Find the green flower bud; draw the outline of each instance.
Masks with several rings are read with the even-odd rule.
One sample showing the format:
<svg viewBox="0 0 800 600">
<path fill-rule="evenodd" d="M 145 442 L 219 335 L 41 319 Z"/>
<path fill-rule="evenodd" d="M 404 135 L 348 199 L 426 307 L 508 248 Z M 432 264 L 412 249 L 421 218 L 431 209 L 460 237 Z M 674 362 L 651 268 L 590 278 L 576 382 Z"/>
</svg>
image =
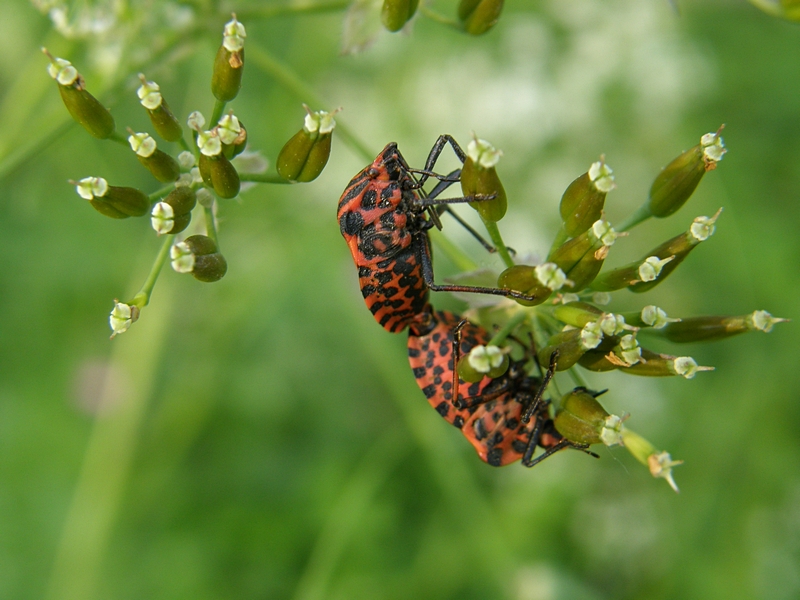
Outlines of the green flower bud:
<svg viewBox="0 0 800 600">
<path fill-rule="evenodd" d="M 233 16 L 232 20 L 225 25 L 224 30 L 223 41 L 215 58 L 212 76 L 211 88 L 213 94 L 219 101 L 226 102 L 233 100 L 240 90 L 244 63 L 244 40 L 246 36 L 245 27 Z"/>
<path fill-rule="evenodd" d="M 672 476 L 672 468 L 683 463 L 683 461 L 674 461 L 668 452 L 662 452 L 657 450 L 650 442 L 627 428 L 623 428 L 621 432 L 622 444 L 638 461 L 648 467 L 653 477 L 665 479 L 672 489 L 677 493 L 679 490 Z"/>
<path fill-rule="evenodd" d="M 457 369 L 460 379 L 468 383 L 475 383 L 482 380 L 486 374 L 478 371 L 474 368 L 468 359 L 468 356 L 462 356 L 458 363 Z"/>
<path fill-rule="evenodd" d="M 605 372 L 618 369 L 620 366 L 616 361 L 612 361 L 609 357 L 610 351 L 603 351 L 599 350 L 589 350 L 579 358 L 578 363 L 581 367 L 594 372 Z"/>
<path fill-rule="evenodd" d="M 466 359 L 473 371 L 492 378 L 498 378 L 506 372 L 510 363 L 507 352 L 494 345 L 483 346 L 483 345 L 474 346 Z"/>
<path fill-rule="evenodd" d="M 602 274 L 591 283 L 592 289 L 603 291 L 612 291 L 628 287 L 633 290 L 635 285 L 644 282 L 654 282 L 661 274 L 664 266 L 676 257 L 670 256 L 662 260 L 655 256 L 649 256 L 641 261 L 637 261 Z"/>
<path fill-rule="evenodd" d="M 750 331 L 770 332 L 775 323 L 787 321 L 787 319 L 775 318 L 766 311 L 758 310 L 750 314 L 739 316 L 710 316 L 689 318 L 670 323 L 660 332 L 672 342 L 681 343 L 719 340 Z"/>
<path fill-rule="evenodd" d="M 621 443 L 623 427 L 623 419 L 618 416 L 609 414 L 600 404 L 592 393 L 580 386 L 560 399 L 554 422 L 556 430 L 567 439 L 576 443 L 589 445 L 599 443 L 611 446 Z"/>
<path fill-rule="evenodd" d="M 304 182 L 309 182 L 317 178 L 327 163 L 331 149 L 331 134 L 337 124 L 333 117 L 338 110 L 333 112 L 319 111 L 312 112 L 307 106 L 303 105 L 307 113 L 303 128 L 288 141 L 280 151 L 276 164 L 276 168 L 280 176 L 291 181 Z"/>
<path fill-rule="evenodd" d="M 69 61 L 61 58 L 54 58 L 46 49 L 41 48 L 52 63 L 48 67 L 48 73 L 58 84 L 59 93 L 65 105 L 73 119 L 86 129 L 89 134 L 100 139 L 105 139 L 111 136 L 115 129 L 115 123 L 112 115 L 100 102 L 85 89 L 85 81 Z"/>
<path fill-rule="evenodd" d="M 191 211 L 196 203 L 196 195 L 192 187 L 180 186 L 171 191 L 164 200 L 155 204 L 151 212 L 151 225 L 158 235 L 178 233 L 186 229 L 191 220 Z"/>
<path fill-rule="evenodd" d="M 227 158 L 220 152 L 218 155 L 210 157 L 201 152 L 199 159 L 199 170 L 205 183 L 213 188 L 216 194 L 223 198 L 229 199 L 237 196 L 240 190 L 241 185 L 239 176 L 235 168 Z"/>
<path fill-rule="evenodd" d="M 396 32 L 402 29 L 405 24 L 415 15 L 420 0 L 384 0 L 381 13 L 381 20 L 385 28 L 391 32 Z"/>
<path fill-rule="evenodd" d="M 143 107 L 147 110 L 149 116 L 152 124 L 157 133 L 166 141 L 175 142 L 179 140 L 182 136 L 182 129 L 180 124 L 161 95 L 159 86 L 154 82 L 147 81 L 143 74 L 138 74 L 142 84 L 137 90 L 137 94 Z"/>
<path fill-rule="evenodd" d="M 83 198 L 89 201 L 92 206 L 100 213 L 113 218 L 127 218 L 133 216 L 142 216 L 147 213 L 150 207 L 150 202 L 148 196 L 135 188 L 125 187 L 109 186 L 104 178 L 89 177 L 73 183 L 76 187 L 77 193 Z"/>
<path fill-rule="evenodd" d="M 721 136 L 722 127 L 715 133 L 708 133 L 702 136 L 700 144 L 684 152 L 663 169 L 654 181 L 651 187 L 648 206 L 651 214 L 659 218 L 668 216 L 674 213 L 687 201 L 694 191 L 705 173 L 716 168 L 717 162 L 722 159 L 726 151 Z"/>
<path fill-rule="evenodd" d="M 243 152 L 246 146 L 247 138 L 247 133 L 245 128 L 236 116 L 231 113 L 222 117 L 217 126 L 217 131 L 222 148 L 222 152 L 226 158 L 231 159 Z"/>
<path fill-rule="evenodd" d="M 548 364 L 554 351 L 558 351 L 556 371 L 562 371 L 571 367 L 588 351 L 597 347 L 603 339 L 603 333 L 598 322 L 590 322 L 580 329 L 569 329 L 553 335 L 548 341 L 547 346 L 539 350 L 538 357 L 541 364 Z"/>
<path fill-rule="evenodd" d="M 588 171 L 573 181 L 563 194 L 560 205 L 560 212 L 563 222 L 564 230 L 570 238 L 587 231 L 601 217 L 606 196 L 615 186 L 612 170 L 602 161 L 593 163 Z"/>
<path fill-rule="evenodd" d="M 536 276 L 535 267 L 524 265 L 515 265 L 503 271 L 498 278 L 497 284 L 500 288 L 513 290 L 531 296 L 535 296 L 537 299 L 530 301 L 527 300 L 513 299 L 518 303 L 524 306 L 534 306 L 542 303 L 551 295 L 551 290 L 541 283 Z"/>
<path fill-rule="evenodd" d="M 573 289 L 577 291 L 583 289 L 597 277 L 608 254 L 610 247 L 620 235 L 614 229 L 607 221 L 598 220 L 593 223 L 591 227 L 576 237 L 563 244 L 551 254 L 550 259 L 562 269 L 571 280 Z"/>
<path fill-rule="evenodd" d="M 132 149 L 136 154 L 137 158 L 141 164 L 145 166 L 158 181 L 165 183 L 170 183 L 176 181 L 180 175 L 180 166 L 174 158 L 158 149 L 155 141 L 148 133 L 135 133 L 131 131 L 128 140 Z"/>
<path fill-rule="evenodd" d="M 495 167 L 503 153 L 494 148 L 489 142 L 475 138 L 469 144 L 467 150 L 467 157 L 462 168 L 460 177 L 462 192 L 465 197 L 486 196 L 494 196 L 489 200 L 471 202 L 470 206 L 477 210 L 483 221 L 496 222 L 503 218 L 507 209 L 507 199 L 505 191 L 496 172 Z"/>
<path fill-rule="evenodd" d="M 174 270 L 180 273 L 191 273 L 198 280 L 204 282 L 215 282 L 222 278 L 227 270 L 227 263 L 223 256 L 218 252 L 216 243 L 209 237 L 202 235 L 193 235 L 173 245 L 170 250 L 171 263 Z"/>
<path fill-rule="evenodd" d="M 698 372 L 705 371 L 712 371 L 715 367 L 702 366 L 698 366 L 695 360 L 690 357 L 677 357 L 654 353 L 642 350 L 642 361 L 627 368 L 621 369 L 622 372 L 634 375 L 654 377 L 667 376 L 674 376 L 678 375 L 687 379 L 692 379 Z"/>
<path fill-rule="evenodd" d="M 560 321 L 571 326 L 581 328 L 588 323 L 596 321 L 604 314 L 601 310 L 588 303 L 578 301 L 576 302 L 571 302 L 557 306 L 553 312 L 553 316 Z"/>
<path fill-rule="evenodd" d="M 632 284 L 629 289 L 634 292 L 640 293 L 648 291 L 666 279 L 689 254 L 697 245 L 711 237 L 715 231 L 715 223 L 721 213 L 721 209 L 712 217 L 703 216 L 695 218 L 688 231 L 665 242 L 650 252 L 650 260 L 657 270 L 652 278 L 646 278 L 650 271 L 640 271 L 639 281 Z"/>
<path fill-rule="evenodd" d="M 465 31 L 471 35 L 480 35 L 485 33 L 493 27 L 498 20 L 502 10 L 504 2 L 503 0 L 461 0 L 458 9 L 458 17 L 463 26 Z"/>
<path fill-rule="evenodd" d="M 119 334 L 126 332 L 133 323 L 137 321 L 140 315 L 140 308 L 134 304 L 121 303 L 115 300 L 115 305 L 110 314 L 109 323 L 112 330 L 111 339 Z"/>
</svg>

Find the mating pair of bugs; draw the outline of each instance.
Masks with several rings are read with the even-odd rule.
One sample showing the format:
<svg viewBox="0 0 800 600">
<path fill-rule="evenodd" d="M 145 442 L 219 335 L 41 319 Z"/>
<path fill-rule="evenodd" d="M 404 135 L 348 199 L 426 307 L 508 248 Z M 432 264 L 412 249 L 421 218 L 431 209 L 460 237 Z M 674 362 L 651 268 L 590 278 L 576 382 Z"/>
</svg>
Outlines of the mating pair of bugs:
<svg viewBox="0 0 800 600">
<path fill-rule="evenodd" d="M 547 403 L 542 401 L 541 396 L 555 369 L 555 355 L 541 378 L 530 377 L 524 369 L 527 360 L 513 361 L 505 374 L 470 384 L 459 379 L 457 372 L 458 359 L 479 344 L 486 344 L 491 336 L 486 330 L 451 313 L 434 311 L 428 302 L 429 290 L 493 294 L 527 300 L 535 298 L 513 290 L 472 286 L 435 284 L 434 279 L 428 230 L 435 226 L 440 227 L 439 215 L 446 210 L 490 251 L 495 250 L 449 208 L 450 204 L 487 200 L 492 196 L 442 199 L 438 196 L 460 177 L 460 168 L 444 176 L 436 174 L 432 168 L 448 143 L 463 164 L 466 154 L 450 135 L 441 135 L 433 146 L 423 169 L 411 169 L 394 143 L 388 144 L 375 160 L 352 179 L 340 199 L 337 214 L 341 232 L 349 246 L 358 271 L 362 294 L 371 313 L 387 331 L 396 332 L 409 328 L 408 352 L 410 364 L 419 386 L 430 403 L 443 418 L 460 429 L 484 461 L 493 466 L 501 466 L 518 460 L 530 467 L 562 448 L 571 447 L 585 450 L 586 446 L 562 438 L 554 428 Z M 439 183 L 427 194 L 422 187 L 431 176 Z M 534 458 L 536 447 L 544 448 L 545 452 Z"/>
</svg>

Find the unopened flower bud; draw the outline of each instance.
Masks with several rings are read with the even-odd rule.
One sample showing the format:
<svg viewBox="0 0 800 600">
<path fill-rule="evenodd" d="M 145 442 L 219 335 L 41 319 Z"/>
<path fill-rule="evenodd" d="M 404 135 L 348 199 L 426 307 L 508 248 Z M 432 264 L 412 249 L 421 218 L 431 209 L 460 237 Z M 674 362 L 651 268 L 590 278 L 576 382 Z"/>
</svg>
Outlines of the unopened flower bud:
<svg viewBox="0 0 800 600">
<path fill-rule="evenodd" d="M 560 399 L 554 422 L 556 430 L 568 440 L 581 444 L 590 444 L 602 443 L 608 446 L 620 444 L 623 428 L 622 419 L 618 416 L 609 414 L 600 404 L 589 390 L 579 387 L 564 396 Z"/>
<path fill-rule="evenodd" d="M 235 168 L 225 155 L 221 152 L 215 156 L 208 156 L 201 151 L 199 158 L 199 171 L 204 182 L 213 188 L 218 196 L 228 199 L 233 198 L 239 193 L 241 185 L 239 176 Z"/>
<path fill-rule="evenodd" d="M 159 235 L 168 234 L 175 234 L 185 230 L 191 220 L 191 211 L 196 203 L 196 195 L 193 189 L 185 186 L 177 187 L 162 201 L 157 203 L 151 211 L 151 223 L 153 228 Z"/>
<path fill-rule="evenodd" d="M 681 319 L 674 318 L 670 318 L 664 310 L 654 305 L 647 305 L 640 312 L 632 313 L 625 313 L 624 317 L 629 324 L 638 327 L 650 327 L 654 329 L 663 329 L 667 324 L 681 321 Z"/>
<path fill-rule="evenodd" d="M 654 377 L 669 376 L 680 376 L 686 379 L 692 379 L 698 372 L 705 371 L 712 371 L 715 367 L 699 366 L 693 358 L 687 356 L 681 357 L 677 357 L 660 354 L 656 354 L 642 350 L 642 356 L 643 360 L 627 368 L 621 369 L 622 372 L 634 375 Z"/>
<path fill-rule="evenodd" d="M 388 31 L 395 32 L 401 30 L 404 26 L 415 14 L 420 0 L 384 0 L 381 13 L 381 20 L 384 26 Z"/>
<path fill-rule="evenodd" d="M 694 191 L 705 173 L 716 168 L 717 162 L 722 159 L 726 151 L 720 134 L 722 128 L 715 133 L 709 133 L 702 136 L 699 144 L 681 154 L 662 170 L 653 183 L 650 190 L 649 207 L 650 213 L 656 217 L 665 217 L 674 213 L 687 201 Z"/>
<path fill-rule="evenodd" d="M 747 315 L 737 316 L 710 316 L 689 318 L 668 324 L 661 332 L 670 341 L 678 343 L 709 341 L 719 340 L 750 331 L 758 331 L 767 332 L 771 331 L 775 323 L 787 321 L 786 319 L 774 318 L 767 311 L 759 310 Z"/>
<path fill-rule="evenodd" d="M 142 216 L 147 213 L 150 207 L 149 197 L 138 189 L 127 187 L 109 186 L 104 178 L 87 177 L 75 183 L 77 193 L 83 198 L 89 201 L 92 206 L 103 215 L 120 219 L 135 216 Z"/>
<path fill-rule="evenodd" d="M 550 295 L 552 291 L 541 282 L 536 275 L 535 267 L 524 265 L 515 265 L 503 271 L 498 278 L 497 284 L 500 288 L 513 290 L 530 296 L 534 296 L 535 300 L 529 300 L 513 299 L 518 303 L 524 306 L 534 306 L 543 303 Z"/>
<path fill-rule="evenodd" d="M 48 67 L 48 73 L 57 82 L 60 95 L 72 118 L 82 126 L 93 136 L 100 139 L 105 139 L 111 136 L 115 129 L 115 122 L 110 112 L 93 96 L 85 88 L 85 83 L 83 79 L 71 63 L 65 59 L 52 57 L 47 50 L 42 49 L 52 63 Z"/>
<path fill-rule="evenodd" d="M 670 486 L 676 493 L 679 491 L 672 475 L 672 468 L 683 463 L 683 461 L 674 461 L 668 452 L 659 451 L 648 441 L 639 435 L 627 428 L 623 428 L 621 432 L 622 444 L 639 462 L 648 467 L 653 477 L 665 479 Z"/>
<path fill-rule="evenodd" d="M 170 255 L 173 269 L 180 273 L 191 273 L 197 280 L 205 282 L 215 282 L 222 278 L 227 270 L 227 264 L 223 256 L 218 252 L 216 243 L 209 237 L 202 235 L 193 235 L 173 245 L 170 250 Z"/>
<path fill-rule="evenodd" d="M 562 197 L 560 204 L 560 212 L 563 222 L 564 230 L 569 237 L 574 237 L 586 231 L 597 221 L 601 218 L 603 207 L 607 193 L 615 187 L 612 171 L 602 160 L 592 164 L 588 171 L 573 181 L 567 188 Z"/>
<path fill-rule="evenodd" d="M 337 111 L 330 112 L 322 111 L 311 111 L 309 107 L 304 105 L 307 114 L 305 118 L 303 128 L 299 131 L 284 145 L 279 154 L 276 164 L 276 168 L 280 176 L 291 181 L 304 182 L 310 182 L 317 178 L 325 167 L 330 156 L 332 132 L 337 124 L 333 117 Z"/>
<path fill-rule="evenodd" d="M 597 321 L 603 314 L 601 310 L 588 303 L 578 301 L 560 305 L 555 308 L 553 312 L 554 317 L 565 324 L 580 328 L 591 322 Z"/>
<path fill-rule="evenodd" d="M 139 306 L 122 303 L 115 301 L 115 305 L 110 314 L 109 323 L 112 330 L 112 338 L 117 335 L 126 332 L 132 324 L 138 320 L 140 312 Z"/>
<path fill-rule="evenodd" d="M 480 35 L 487 32 L 496 24 L 502 11 L 504 0 L 461 0 L 458 9 L 458 17 L 463 26 L 465 31 L 471 35 Z"/>
<path fill-rule="evenodd" d="M 572 289 L 576 291 L 581 290 L 591 283 L 598 275 L 608 254 L 610 247 L 616 240 L 620 236 L 608 222 L 603 220 L 597 220 L 587 230 L 558 247 L 550 256 L 550 260 L 559 266 L 570 279 L 572 283 Z"/>
<path fill-rule="evenodd" d="M 147 81 L 144 75 L 140 73 L 139 77 L 142 83 L 137 92 L 141 104 L 147 111 L 153 126 L 156 131 L 164 140 L 172 142 L 178 141 L 182 135 L 182 129 L 180 124 L 161 95 L 159 86 L 155 82 Z"/>
<path fill-rule="evenodd" d="M 541 364 L 548 364 L 552 353 L 558 351 L 556 371 L 562 371 L 571 367 L 588 351 L 598 346 L 603 339 L 603 333 L 598 322 L 589 322 L 580 329 L 569 329 L 553 335 L 548 341 L 547 346 L 539 350 L 538 357 Z"/>
<path fill-rule="evenodd" d="M 244 26 L 238 21 L 234 15 L 231 21 L 226 24 L 224 28 L 223 42 L 218 51 L 214 63 L 211 86 L 212 93 L 219 101 L 226 102 L 233 100 L 238 94 L 241 85 L 244 62 L 244 41 L 246 34 Z"/>
<path fill-rule="evenodd" d="M 502 184 L 496 172 L 495 166 L 503 154 L 487 141 L 475 138 L 467 146 L 467 157 L 462 168 L 460 178 L 462 190 L 464 197 L 474 197 L 478 196 L 491 197 L 491 199 L 472 202 L 469 205 L 476 209 L 484 221 L 496 222 L 503 218 L 507 209 L 507 196 Z"/>
<path fill-rule="evenodd" d="M 180 175 L 180 166 L 176 160 L 169 155 L 158 149 L 155 141 L 148 133 L 138 133 L 130 132 L 128 139 L 131 148 L 136 154 L 137 158 L 141 164 L 145 166 L 158 181 L 165 183 L 171 183 L 177 180 Z"/>
<path fill-rule="evenodd" d="M 632 291 L 639 293 L 648 291 L 666 279 L 683 261 L 696 246 L 713 235 L 715 231 L 715 223 L 721 213 L 721 209 L 711 217 L 702 216 L 694 219 L 688 231 L 669 240 L 650 251 L 648 260 L 654 269 L 650 271 L 648 266 L 642 265 L 645 271 L 640 270 L 639 281 L 632 284 L 629 288 Z M 652 280 L 646 278 L 651 272 L 655 275 Z"/>
</svg>

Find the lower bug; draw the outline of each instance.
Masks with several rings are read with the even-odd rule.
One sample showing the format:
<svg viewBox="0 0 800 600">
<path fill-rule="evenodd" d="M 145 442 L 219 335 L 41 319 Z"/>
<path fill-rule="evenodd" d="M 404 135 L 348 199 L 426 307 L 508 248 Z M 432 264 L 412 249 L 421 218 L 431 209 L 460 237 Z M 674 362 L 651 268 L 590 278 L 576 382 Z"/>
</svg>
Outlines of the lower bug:
<svg viewBox="0 0 800 600">
<path fill-rule="evenodd" d="M 460 169 L 445 176 L 436 175 L 432 170 L 444 147 L 449 144 L 462 163 L 467 157 L 452 136 L 442 135 L 435 143 L 422 170 L 411 169 L 395 143 L 388 144 L 375 160 L 352 179 L 339 200 L 337 214 L 341 232 L 349 247 L 358 271 L 361 290 L 367 305 L 377 321 L 390 332 L 399 332 L 411 324 L 424 310 L 428 301 L 429 290 L 483 293 L 529 300 L 534 298 L 513 290 L 472 286 L 442 285 L 434 283 L 430 244 L 427 232 L 433 226 L 440 226 L 436 205 L 459 203 L 491 199 L 478 197 L 441 199 L 437 196 L 459 179 Z M 440 183 L 427 195 L 421 188 L 430 176 L 440 179 Z M 422 175 L 417 180 L 414 173 Z"/>
<path fill-rule="evenodd" d="M 487 377 L 476 383 L 469 383 L 456 379 L 454 368 L 456 354 L 466 355 L 477 345 L 487 343 L 491 335 L 482 327 L 463 321 L 451 312 L 429 310 L 424 319 L 420 318 L 410 329 L 408 344 L 409 363 L 419 386 L 433 408 L 448 422 L 459 428 L 476 450 L 481 459 L 493 466 L 503 466 L 521 459 L 523 466 L 531 467 L 561 449 L 569 447 L 585 450 L 586 446 L 566 440 L 556 431 L 549 413 L 548 403 L 540 401 L 543 389 L 552 374 L 552 369 L 542 380 L 527 374 L 524 368 L 526 360 L 512 361 L 506 374 L 494 379 Z M 533 457 L 537 447 L 543 448 L 545 452 Z M 458 389 L 458 396 L 454 392 L 454 382 Z"/>
</svg>

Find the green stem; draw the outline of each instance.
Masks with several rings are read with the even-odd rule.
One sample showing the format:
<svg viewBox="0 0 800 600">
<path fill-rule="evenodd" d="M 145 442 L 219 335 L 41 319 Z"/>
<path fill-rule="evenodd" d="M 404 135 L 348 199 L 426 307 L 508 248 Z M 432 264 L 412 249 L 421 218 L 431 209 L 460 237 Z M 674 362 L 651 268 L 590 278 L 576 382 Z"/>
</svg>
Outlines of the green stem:
<svg viewBox="0 0 800 600">
<path fill-rule="evenodd" d="M 507 268 L 515 266 L 515 263 L 508 250 L 503 240 L 496 222 L 483 220 L 485 227 L 497 251 Z"/>
<path fill-rule="evenodd" d="M 240 180 L 243 181 L 278 184 L 293 184 L 297 182 L 294 182 L 286 179 L 277 174 L 269 173 L 240 173 L 239 176 Z"/>
<path fill-rule="evenodd" d="M 286 4 L 277 6 L 273 5 L 260 6 L 256 8 L 248 8 L 236 10 L 237 18 L 241 21 L 257 19 L 267 19 L 278 16 L 291 15 L 316 14 L 321 14 L 329 12 L 335 12 L 347 9 L 352 2 L 349 0 L 334 0 L 329 2 L 310 3 L 302 5 Z"/>
<path fill-rule="evenodd" d="M 432 228 L 429 232 L 429 236 L 436 248 L 442 252 L 446 256 L 455 264 L 459 271 L 468 272 L 476 270 L 479 266 L 474 262 L 456 246 L 439 231 Z"/>
<path fill-rule="evenodd" d="M 169 254 L 170 248 L 175 235 L 167 235 L 164 240 L 157 256 L 145 281 L 140 290 L 129 304 L 134 304 L 141 308 L 145 306 L 149 303 L 152 292 L 161 270 Z"/>
<path fill-rule="evenodd" d="M 579 387 L 583 387 L 588 389 L 588 385 L 576 367 L 572 367 L 568 369 L 569 374 L 575 383 Z"/>
<path fill-rule="evenodd" d="M 183 136 L 181 136 L 178 141 L 178 142 L 180 146 L 183 150 L 191 153 L 196 155 L 196 147 L 193 149 L 188 143 Z"/>
<path fill-rule="evenodd" d="M 219 251 L 219 245 L 216 224 L 213 212 L 213 208 L 210 206 L 203 206 L 203 209 L 206 223 L 207 235 L 214 241 Z"/>
<path fill-rule="evenodd" d="M 126 138 L 115 130 L 107 139 L 111 141 L 115 142 L 129 148 L 130 146 Z"/>
<path fill-rule="evenodd" d="M 175 188 L 175 183 L 169 184 L 152 193 L 148 197 L 149 201 L 151 205 L 156 201 L 161 199 L 164 196 L 170 192 Z"/>
<path fill-rule="evenodd" d="M 279 61 L 266 51 L 254 44 L 249 44 L 247 51 L 248 60 L 274 79 L 281 85 L 293 94 L 300 100 L 316 106 L 327 106 L 326 102 L 318 96 L 315 91 L 287 66 Z M 367 162 L 371 162 L 377 153 L 372 151 L 351 132 L 338 118 L 335 131 L 336 135 L 361 156 Z"/>
<path fill-rule="evenodd" d="M 227 102 L 216 99 L 209 124 L 211 128 L 215 127 L 222 116 L 226 106 Z"/>
<path fill-rule="evenodd" d="M 652 216 L 652 214 L 647 203 L 638 208 L 636 211 L 615 228 L 618 232 L 624 232 L 629 230 Z"/>
<path fill-rule="evenodd" d="M 426 17 L 434 21 L 447 26 L 452 27 L 460 31 L 464 31 L 462 25 L 457 21 L 441 14 L 424 5 L 420 6 L 420 12 Z"/>
<path fill-rule="evenodd" d="M 500 328 L 490 340 L 487 345 L 499 346 L 508 336 L 517 327 L 529 316 L 529 312 L 521 308 L 507 323 Z"/>
</svg>

